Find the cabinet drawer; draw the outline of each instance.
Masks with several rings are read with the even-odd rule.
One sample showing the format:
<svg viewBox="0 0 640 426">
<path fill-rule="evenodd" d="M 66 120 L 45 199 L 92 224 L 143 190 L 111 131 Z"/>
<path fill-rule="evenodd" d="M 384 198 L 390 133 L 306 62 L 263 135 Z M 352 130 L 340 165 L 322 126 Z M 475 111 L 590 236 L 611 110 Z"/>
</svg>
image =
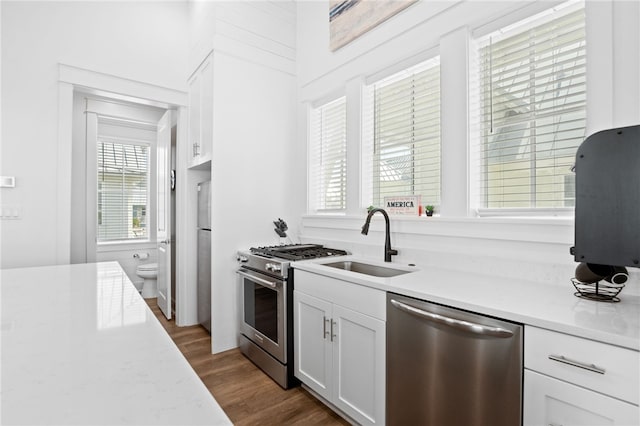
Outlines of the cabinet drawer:
<svg viewBox="0 0 640 426">
<path fill-rule="evenodd" d="M 639 365 L 640 359 L 639 352 L 565 334 L 532 327 L 525 327 L 525 355 L 524 360 L 525 368 L 539 372 L 638 405 L 639 401 Z"/>
</svg>

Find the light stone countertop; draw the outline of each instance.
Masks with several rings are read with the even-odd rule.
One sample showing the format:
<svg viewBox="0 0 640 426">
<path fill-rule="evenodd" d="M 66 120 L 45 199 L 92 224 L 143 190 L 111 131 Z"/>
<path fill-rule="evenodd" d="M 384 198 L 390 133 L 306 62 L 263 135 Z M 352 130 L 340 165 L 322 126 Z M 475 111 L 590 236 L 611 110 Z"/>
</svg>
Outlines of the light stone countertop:
<svg viewBox="0 0 640 426">
<path fill-rule="evenodd" d="M 575 290 L 568 278 L 565 285 L 543 284 L 528 280 L 507 278 L 496 275 L 486 275 L 456 270 L 433 267 L 407 266 L 395 263 L 389 263 L 353 256 L 345 256 L 294 262 L 292 267 L 358 284 L 483 314 L 607 343 L 635 350 L 640 350 L 640 296 L 625 293 L 625 288 L 619 295 L 620 303 L 610 303 L 587 300 L 574 296 Z M 322 264 L 349 260 L 414 271 L 410 273 L 388 278 L 375 277 L 329 267 Z M 627 285 L 638 285 L 633 282 Z"/>
<path fill-rule="evenodd" d="M 1 321 L 0 326 L 1 359 L 1 424 L 98 425 L 224 425 L 232 423 L 203 384 L 116 261 L 101 263 L 0 270 Z"/>
</svg>

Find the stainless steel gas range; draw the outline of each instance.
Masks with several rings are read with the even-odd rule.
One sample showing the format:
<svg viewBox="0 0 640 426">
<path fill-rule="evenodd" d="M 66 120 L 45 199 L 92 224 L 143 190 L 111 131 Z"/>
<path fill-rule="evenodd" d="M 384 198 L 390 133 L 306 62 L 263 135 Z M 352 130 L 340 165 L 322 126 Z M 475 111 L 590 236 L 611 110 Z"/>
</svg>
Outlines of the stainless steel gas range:
<svg viewBox="0 0 640 426">
<path fill-rule="evenodd" d="M 291 261 L 346 255 L 347 251 L 327 248 L 316 244 L 295 244 L 289 245 L 252 248 L 248 251 L 239 251 L 237 257 L 240 267 L 237 272 L 240 286 L 240 348 L 243 353 L 281 386 L 286 389 L 296 385 L 298 381 L 294 378 L 293 357 L 293 269 L 290 265 Z"/>
</svg>

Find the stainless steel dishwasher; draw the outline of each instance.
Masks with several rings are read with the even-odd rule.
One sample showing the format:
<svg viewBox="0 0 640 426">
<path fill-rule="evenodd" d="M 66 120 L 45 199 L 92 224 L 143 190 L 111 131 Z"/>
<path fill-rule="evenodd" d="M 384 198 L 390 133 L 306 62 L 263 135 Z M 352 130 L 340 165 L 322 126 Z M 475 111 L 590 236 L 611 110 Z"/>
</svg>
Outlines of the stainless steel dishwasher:
<svg viewBox="0 0 640 426">
<path fill-rule="evenodd" d="M 521 324 L 496 319 L 392 293 L 387 293 L 386 393 L 388 425 L 464 426 L 485 425 L 497 426 L 506 425 L 522 425 L 523 336 Z"/>
</svg>

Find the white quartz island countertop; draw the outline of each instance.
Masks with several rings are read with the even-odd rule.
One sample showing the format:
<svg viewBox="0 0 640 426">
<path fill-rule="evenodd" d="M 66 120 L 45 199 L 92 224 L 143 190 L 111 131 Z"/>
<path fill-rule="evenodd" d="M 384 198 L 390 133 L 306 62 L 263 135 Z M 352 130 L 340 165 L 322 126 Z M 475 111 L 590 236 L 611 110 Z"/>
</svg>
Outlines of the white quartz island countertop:
<svg viewBox="0 0 640 426">
<path fill-rule="evenodd" d="M 116 262 L 0 270 L 1 324 L 1 386 L 0 425 L 213 425 L 232 424 Z"/>
<path fill-rule="evenodd" d="M 617 303 L 598 302 L 575 297 L 575 291 L 568 276 L 565 282 L 554 284 L 544 284 L 525 279 L 504 278 L 498 275 L 481 274 L 435 267 L 408 266 L 395 263 L 389 263 L 351 256 L 294 262 L 294 268 L 378 289 L 495 317 L 603 342 L 635 350 L 640 350 L 640 297 L 624 290 L 619 295 L 621 301 Z M 405 274 L 392 277 L 376 277 L 322 265 L 341 261 L 355 261 L 412 271 Z M 629 281 L 628 286 L 632 287 L 640 283 Z"/>
</svg>

